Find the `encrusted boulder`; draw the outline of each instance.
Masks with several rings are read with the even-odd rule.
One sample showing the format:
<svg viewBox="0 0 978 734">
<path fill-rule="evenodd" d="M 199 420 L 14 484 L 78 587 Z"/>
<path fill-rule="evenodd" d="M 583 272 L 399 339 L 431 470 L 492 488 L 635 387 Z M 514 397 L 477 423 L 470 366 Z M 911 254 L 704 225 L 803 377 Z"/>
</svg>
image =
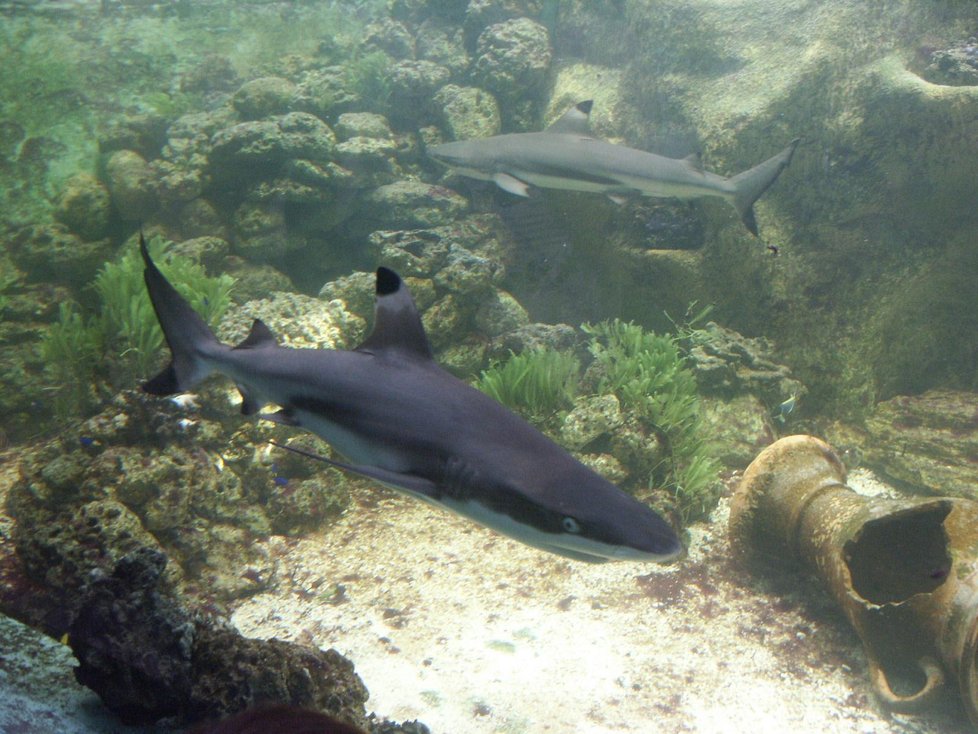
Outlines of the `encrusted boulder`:
<svg viewBox="0 0 978 734">
<path fill-rule="evenodd" d="M 110 240 L 85 241 L 61 224 L 39 224 L 22 228 L 13 237 L 10 248 L 11 255 L 16 265 L 29 275 L 31 280 L 63 284 L 80 288 L 88 284 L 95 274 L 99 266 L 109 259 L 112 248 Z"/>
<path fill-rule="evenodd" d="M 166 557 L 156 551 L 142 550 L 120 559 L 111 571 L 97 575 L 85 589 L 68 638 L 79 664 L 75 678 L 99 694 L 105 704 L 127 724 L 151 724 L 165 719 L 174 724 L 186 724 L 231 714 L 261 703 L 286 703 L 329 713 L 355 726 L 364 726 L 367 691 L 348 660 L 333 650 L 323 651 L 277 640 L 265 641 L 247 639 L 234 630 L 204 617 L 193 617 L 161 583 Z"/>
<path fill-rule="evenodd" d="M 766 337 L 750 338 L 712 322 L 695 332 L 689 350 L 689 362 L 695 374 L 699 387 L 704 393 L 724 397 L 730 397 L 747 392 L 757 395 L 769 406 L 774 407 L 793 395 L 799 399 L 806 391 L 802 384 L 791 376 L 790 368 L 774 360 L 775 347 Z"/>
<path fill-rule="evenodd" d="M 450 84 L 438 90 L 434 97 L 434 102 L 440 113 L 441 124 L 452 140 L 488 137 L 499 134 L 501 129 L 501 120 L 499 106 L 494 96 L 486 90 L 475 87 L 466 87 Z"/>
<path fill-rule="evenodd" d="M 109 190 L 112 196 L 112 202 L 121 217 L 128 221 L 139 221 L 145 219 L 157 207 L 156 186 L 153 170 L 143 157 L 134 151 L 120 150 L 112 154 L 106 162 L 105 169 Z"/>
<path fill-rule="evenodd" d="M 597 439 L 608 434 L 623 425 L 624 419 L 618 399 L 613 393 L 604 395 L 582 396 L 576 400 L 574 408 L 565 416 L 560 429 L 560 442 L 571 450 L 580 450 Z"/>
<path fill-rule="evenodd" d="M 326 162 L 331 159 L 335 145 L 335 136 L 327 124 L 312 114 L 301 112 L 295 112 L 284 115 L 271 117 L 257 121 L 239 123 L 216 133 L 211 140 L 211 150 L 209 158 L 209 172 L 219 180 L 244 174 L 253 179 L 276 172 L 281 165 L 291 159 L 306 159 L 315 162 Z"/>
<path fill-rule="evenodd" d="M 232 104 L 243 120 L 255 120 L 278 114 L 284 114 L 290 111 L 291 103 L 296 93 L 296 85 L 287 79 L 271 76 L 253 79 L 244 83 L 234 94 L 231 100 Z"/>
<path fill-rule="evenodd" d="M 867 438 L 863 447 L 865 462 L 893 481 L 922 493 L 978 499 L 978 401 L 974 392 L 934 390 L 918 396 L 898 396 L 879 404 L 866 423 Z"/>
<path fill-rule="evenodd" d="M 360 213 L 363 220 L 362 226 L 370 231 L 381 229 L 412 229 L 434 227 L 451 224 L 464 213 L 468 205 L 466 199 L 450 189 L 414 180 L 402 180 L 376 188 L 363 197 Z"/>
<path fill-rule="evenodd" d="M 515 18 L 488 27 L 478 38 L 473 76 L 479 85 L 493 92 L 505 103 L 514 102 L 521 98 L 531 97 L 543 89 L 552 59 L 552 50 L 548 32 L 546 27 L 528 18 Z"/>
<path fill-rule="evenodd" d="M 69 179 L 65 184 L 60 196 L 54 217 L 85 240 L 96 240 L 105 236 L 110 216 L 110 198 L 109 193 L 103 184 L 90 174 L 79 173 Z"/>
<path fill-rule="evenodd" d="M 431 61 L 417 61 L 409 60 L 396 63 L 388 71 L 387 79 L 391 89 L 391 112 L 400 123 L 417 122 L 424 119 L 429 108 L 431 98 L 436 90 L 448 82 L 451 72 L 446 68 Z"/>
<path fill-rule="evenodd" d="M 357 344 L 363 336 L 365 325 L 363 320 L 347 311 L 340 301 L 325 302 L 320 299 L 289 292 L 279 292 L 262 299 L 249 302 L 226 315 L 219 326 L 218 332 L 224 342 L 235 343 L 241 341 L 250 330 L 253 319 L 260 318 L 271 330 L 282 345 L 297 348 L 325 348 L 334 349 L 351 348 Z"/>
</svg>

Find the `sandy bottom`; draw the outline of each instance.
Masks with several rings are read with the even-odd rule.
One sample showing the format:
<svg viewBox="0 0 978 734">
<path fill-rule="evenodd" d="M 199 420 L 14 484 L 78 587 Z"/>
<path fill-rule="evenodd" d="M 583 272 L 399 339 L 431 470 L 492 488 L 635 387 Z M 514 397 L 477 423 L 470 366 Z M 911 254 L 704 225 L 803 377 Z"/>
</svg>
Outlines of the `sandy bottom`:
<svg viewBox="0 0 978 734">
<path fill-rule="evenodd" d="M 354 508 L 326 533 L 296 541 L 272 539 L 267 550 L 280 560 L 276 591 L 254 597 L 237 608 L 232 620 L 247 636 L 279 638 L 335 648 L 351 658 L 371 693 L 368 707 L 395 720 L 421 719 L 436 734 L 604 734 L 632 732 L 919 732 L 949 734 L 972 731 L 957 710 L 917 718 L 883 716 L 870 694 L 859 640 L 814 579 L 789 571 L 758 580 L 731 563 L 725 534 L 727 502 L 722 503 L 711 523 L 692 527 L 689 557 L 673 568 L 646 564 L 589 565 L 565 560 L 526 547 L 416 501 L 364 487 Z"/>
</svg>

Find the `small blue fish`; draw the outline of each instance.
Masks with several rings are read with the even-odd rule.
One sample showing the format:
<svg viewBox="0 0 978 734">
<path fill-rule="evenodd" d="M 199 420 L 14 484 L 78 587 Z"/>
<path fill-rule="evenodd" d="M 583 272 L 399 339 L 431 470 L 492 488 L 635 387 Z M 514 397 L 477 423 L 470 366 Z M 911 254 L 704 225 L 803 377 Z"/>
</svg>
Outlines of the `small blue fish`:
<svg viewBox="0 0 978 734">
<path fill-rule="evenodd" d="M 83 448 L 87 448 L 93 445 L 95 440 L 92 436 L 81 436 L 79 438 L 79 442 Z"/>
<path fill-rule="evenodd" d="M 797 402 L 797 396 L 793 393 L 789 398 L 782 402 L 778 407 L 778 414 L 776 417 L 781 424 L 785 424 L 787 418 L 795 409 Z"/>
<path fill-rule="evenodd" d="M 282 476 L 276 476 L 272 479 L 277 486 L 284 487 L 288 486 L 289 478 Z"/>
</svg>

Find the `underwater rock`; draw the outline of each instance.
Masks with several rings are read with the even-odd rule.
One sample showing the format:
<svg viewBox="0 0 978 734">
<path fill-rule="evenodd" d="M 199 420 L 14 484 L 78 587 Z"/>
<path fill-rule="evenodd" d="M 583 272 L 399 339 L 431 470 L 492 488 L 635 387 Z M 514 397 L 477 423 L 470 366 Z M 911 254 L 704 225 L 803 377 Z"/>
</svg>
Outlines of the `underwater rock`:
<svg viewBox="0 0 978 734">
<path fill-rule="evenodd" d="M 189 614 L 160 582 L 166 558 L 158 552 L 137 552 L 119 561 L 112 572 L 95 578 L 87 589 L 68 639 L 80 664 L 75 674 L 79 681 L 93 689 L 126 724 L 151 724 L 163 719 L 182 724 L 224 716 L 261 703 L 286 703 L 326 712 L 350 724 L 364 727 L 366 690 L 349 661 L 334 650 L 322 651 L 277 640 L 249 640 L 221 623 Z"/>
<path fill-rule="evenodd" d="M 702 396 L 700 402 L 701 408 L 702 434 L 709 437 L 709 453 L 730 468 L 745 468 L 763 447 L 771 443 L 776 434 L 771 421 L 772 413 L 756 395 L 744 394 L 729 398 L 719 399 L 709 396 Z"/>
<path fill-rule="evenodd" d="M 157 156 L 166 142 L 168 121 L 164 116 L 154 112 L 132 113 L 110 121 L 99 133 L 99 152 L 104 156 L 120 150 L 130 150 L 136 152 L 148 160 Z"/>
<path fill-rule="evenodd" d="M 443 16 L 426 20 L 419 26 L 416 35 L 416 51 L 418 59 L 432 61 L 448 69 L 455 78 L 460 75 L 468 68 L 470 60 L 464 44 L 464 36 L 461 27 L 446 22 Z"/>
<path fill-rule="evenodd" d="M 181 91 L 194 93 L 213 94 L 219 92 L 229 92 L 237 86 L 239 80 L 238 75 L 233 63 L 229 57 L 217 54 L 205 55 L 195 66 L 179 75 L 179 86 Z"/>
<path fill-rule="evenodd" d="M 139 549 L 161 550 L 159 542 L 143 527 L 139 517 L 122 503 L 111 499 L 102 499 L 79 504 L 75 508 L 56 511 L 41 509 L 18 487 L 16 491 L 19 495 L 8 499 L 8 512 L 18 519 L 12 534 L 17 554 L 28 577 L 42 584 L 44 594 L 56 600 L 60 609 L 59 617 L 46 620 L 51 632 L 61 633 L 77 606 L 79 591 L 95 570 L 109 572 L 118 560 Z M 173 568 L 170 581 L 180 578 L 180 570 Z"/>
<path fill-rule="evenodd" d="M 239 206 L 233 217 L 234 237 L 233 246 L 234 252 L 251 261 L 260 262 L 279 259 L 281 255 L 305 247 L 308 243 L 303 234 L 287 224 L 284 207 L 270 198 L 266 201 L 246 201 Z"/>
<path fill-rule="evenodd" d="M 975 392 L 933 390 L 917 396 L 899 396 L 880 403 L 866 422 L 867 437 L 863 449 L 866 463 L 900 485 L 907 486 L 920 493 L 978 499 L 978 410 Z"/>
<path fill-rule="evenodd" d="M 274 116 L 263 120 L 239 123 L 216 133 L 211 140 L 212 147 L 208 162 L 208 170 L 216 180 L 224 181 L 240 176 L 246 176 L 251 180 L 275 173 L 279 167 L 289 159 L 306 159 L 318 163 L 327 162 L 331 159 L 335 145 L 335 136 L 329 126 L 314 115 L 304 112 L 295 112 L 280 116 Z"/>
<path fill-rule="evenodd" d="M 451 243 L 451 227 L 435 227 L 437 228 L 371 232 L 367 239 L 369 249 L 376 261 L 385 263 L 404 277 L 410 276 L 429 277 L 442 268 L 446 260 Z"/>
<path fill-rule="evenodd" d="M 128 150 L 121 150 L 113 153 L 106 162 L 105 169 L 108 186 L 115 209 L 124 221 L 142 221 L 156 209 L 157 204 L 154 171 L 143 157 L 134 151 Z"/>
<path fill-rule="evenodd" d="M 434 97 L 434 104 L 440 108 L 441 123 L 451 139 L 458 140 L 495 136 L 501 132 L 501 120 L 499 107 L 494 96 L 488 91 L 475 87 L 466 87 L 450 84 L 438 90 Z"/>
<path fill-rule="evenodd" d="M 90 241 L 105 237 L 110 217 L 110 196 L 104 185 L 93 176 L 85 173 L 79 173 L 67 180 L 62 191 L 54 214 L 55 218 L 84 239 Z"/>
<path fill-rule="evenodd" d="M 972 37 L 965 42 L 948 48 L 932 50 L 927 53 L 927 63 L 921 74 L 924 79 L 935 84 L 954 86 L 978 86 L 978 39 Z"/>
<path fill-rule="evenodd" d="M 469 315 L 464 308 L 451 293 L 440 298 L 427 309 L 422 315 L 422 321 L 425 331 L 432 346 L 437 349 L 447 349 L 466 323 Z"/>
<path fill-rule="evenodd" d="M 477 38 L 487 27 L 524 16 L 530 17 L 539 15 L 541 4 L 540 0 L 470 0 L 466 8 L 463 23 L 467 43 L 474 46 Z"/>
<path fill-rule="evenodd" d="M 293 105 L 295 109 L 310 113 L 325 119 L 333 119 L 340 114 L 357 109 L 361 104 L 360 94 L 355 85 L 354 79 L 345 66 L 335 65 L 317 69 L 307 70 L 301 75 Z"/>
<path fill-rule="evenodd" d="M 773 408 L 793 395 L 800 399 L 806 392 L 804 386 L 792 377 L 789 367 L 774 361 L 775 346 L 765 337 L 752 338 L 746 337 L 710 321 L 706 326 L 696 332 L 689 350 L 689 363 L 695 374 L 699 388 L 703 393 L 730 398 L 746 392 L 756 395 Z"/>
<path fill-rule="evenodd" d="M 336 300 L 340 302 L 346 310 L 365 318 L 370 314 L 373 308 L 376 296 L 375 289 L 376 275 L 371 272 L 355 272 L 324 284 L 319 292 L 319 297 L 329 302 Z M 412 283 L 411 288 L 413 294 L 414 288 Z"/>
<path fill-rule="evenodd" d="M 478 330 L 489 337 L 497 337 L 507 333 L 515 331 L 529 324 L 529 315 L 525 308 L 508 292 L 501 290 L 494 290 L 489 292 L 480 304 L 475 314 L 474 324 Z"/>
<path fill-rule="evenodd" d="M 192 698 L 195 710 L 209 717 L 235 712 L 258 703 L 284 702 L 329 713 L 344 721 L 363 728 L 365 724 L 364 706 L 368 693 L 350 661 L 332 648 L 325 651 L 275 639 L 264 641 L 245 638 L 232 629 L 197 622 L 194 655 L 195 679 Z"/>
<path fill-rule="evenodd" d="M 573 409 L 565 416 L 560 428 L 560 440 L 562 445 L 574 451 L 579 451 L 595 440 L 612 432 L 623 425 L 624 419 L 618 398 L 613 394 L 584 396 L 576 399 Z"/>
<path fill-rule="evenodd" d="M 225 259 L 230 249 L 230 245 L 226 239 L 213 236 L 199 236 L 174 243 L 169 250 L 171 254 L 187 258 L 193 261 L 204 265 L 207 270 L 212 273 L 224 270 Z"/>
<path fill-rule="evenodd" d="M 227 343 L 238 343 L 249 333 L 253 319 L 259 318 L 268 326 L 282 345 L 294 348 L 349 349 L 359 343 L 365 331 L 365 323 L 361 318 L 347 311 L 341 302 L 324 300 L 290 292 L 277 292 L 266 298 L 248 302 L 240 308 L 228 313 L 222 320 L 217 330 L 220 339 Z"/>
<path fill-rule="evenodd" d="M 476 303 L 487 297 L 493 290 L 494 286 L 502 276 L 504 272 L 502 265 L 493 259 L 476 254 L 465 248 L 454 244 L 450 247 L 444 266 L 435 274 L 434 281 L 437 287 L 453 293 L 466 302 Z"/>
<path fill-rule="evenodd" d="M 430 103 L 435 91 L 448 82 L 451 72 L 446 68 L 431 61 L 417 61 L 410 60 L 397 62 L 387 71 L 387 79 L 390 86 L 391 115 L 402 125 L 416 125 L 425 120 L 430 109 Z"/>
<path fill-rule="evenodd" d="M 377 113 L 363 112 L 350 112 L 339 115 L 333 129 L 341 142 L 356 137 L 362 137 L 384 139 L 393 139 L 394 135 L 386 117 Z"/>
<path fill-rule="evenodd" d="M 273 532 L 277 534 L 292 535 L 317 529 L 329 518 L 338 516 L 349 506 L 350 500 L 344 476 L 337 471 L 323 473 L 314 477 L 295 479 L 280 475 L 276 477 L 276 489 L 268 497 L 267 510 Z"/>
<path fill-rule="evenodd" d="M 28 273 L 31 281 L 46 281 L 50 283 L 59 283 L 78 288 L 84 287 L 90 283 L 100 265 L 109 259 L 112 249 L 110 241 L 106 239 L 90 242 L 84 241 L 61 224 L 42 224 L 23 228 L 14 235 L 10 246 L 11 257 L 19 268 Z"/>
<path fill-rule="evenodd" d="M 228 240 L 229 235 L 222 216 L 215 206 L 208 200 L 201 197 L 187 202 L 179 208 L 176 217 L 179 229 L 180 239 L 191 240 L 198 238 L 210 238 Z"/>
<path fill-rule="evenodd" d="M 255 264 L 235 256 L 230 256 L 225 261 L 223 271 L 235 278 L 235 284 L 231 292 L 231 296 L 234 302 L 240 304 L 260 299 L 273 292 L 292 292 L 297 290 L 289 277 L 269 264 Z"/>
<path fill-rule="evenodd" d="M 285 114 L 290 111 L 291 103 L 297 91 L 296 85 L 287 79 L 273 76 L 269 76 L 250 80 L 241 85 L 233 95 L 231 101 L 232 105 L 244 121 L 257 120 L 268 116 Z"/>
<path fill-rule="evenodd" d="M 398 149 L 396 141 L 390 138 L 355 136 L 336 144 L 336 156 L 338 163 L 353 173 L 354 179 L 350 184 L 359 188 L 371 188 L 391 183 L 399 179 L 403 174 L 396 160 Z"/>
<path fill-rule="evenodd" d="M 383 51 L 396 59 L 410 59 L 414 57 L 414 38 L 408 29 L 401 23 L 390 18 L 382 18 L 366 26 L 363 32 L 363 44 L 366 49 Z"/>
<path fill-rule="evenodd" d="M 360 208 L 361 226 L 370 231 L 382 229 L 386 230 L 427 228 L 448 225 L 457 219 L 466 211 L 468 204 L 466 199 L 450 189 L 414 180 L 403 180 L 379 187 L 363 197 Z"/>
<path fill-rule="evenodd" d="M 210 182 L 206 169 L 211 148 L 211 139 L 217 132 L 236 122 L 236 117 L 231 107 L 222 107 L 215 111 L 192 113 L 181 116 L 171 124 L 167 131 L 167 141 L 161 153 L 161 157 L 151 163 L 155 175 L 160 202 L 167 206 L 191 201 L 199 197 Z"/>
<path fill-rule="evenodd" d="M 412 24 L 416 24 L 431 18 L 452 21 L 460 21 L 464 16 L 469 0 L 391 0 L 388 4 L 389 14 L 396 20 Z"/>
<path fill-rule="evenodd" d="M 574 349 L 578 346 L 579 338 L 578 332 L 572 327 L 566 324 L 531 323 L 500 335 L 489 347 L 488 358 L 492 361 L 504 360 L 511 352 L 517 354 L 527 350 L 540 349 L 552 349 L 558 351 L 569 351 Z"/>
<path fill-rule="evenodd" d="M 163 553 L 147 550 L 126 555 L 88 585 L 67 637 L 79 665 L 74 671 L 77 681 L 98 693 L 105 705 L 126 724 L 144 724 L 186 713 L 194 682 L 193 657 L 196 627 L 174 598 L 157 591 L 166 563 Z"/>
<path fill-rule="evenodd" d="M 527 18 L 515 18 L 486 28 L 478 38 L 476 57 L 472 74 L 478 85 L 492 91 L 504 105 L 533 97 L 543 90 L 550 67 L 552 56 L 549 34 L 546 27 Z"/>
</svg>

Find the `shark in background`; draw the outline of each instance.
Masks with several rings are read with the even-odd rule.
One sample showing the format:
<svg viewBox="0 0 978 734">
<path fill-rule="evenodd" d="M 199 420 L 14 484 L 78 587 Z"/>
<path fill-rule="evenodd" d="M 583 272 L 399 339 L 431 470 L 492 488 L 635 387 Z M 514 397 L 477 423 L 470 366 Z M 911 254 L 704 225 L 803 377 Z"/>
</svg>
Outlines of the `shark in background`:
<svg viewBox="0 0 978 734">
<path fill-rule="evenodd" d="M 431 146 L 427 152 L 432 158 L 464 176 L 493 182 L 503 190 L 521 197 L 529 196 L 532 187 L 603 193 L 619 203 L 626 195 L 687 199 L 715 196 L 725 199 L 736 209 L 745 226 L 754 236 L 758 233 L 752 205 L 774 182 L 790 162 L 799 139 L 794 140 L 778 154 L 748 170 L 728 178 L 704 170 L 698 155 L 674 159 L 600 140 L 591 135 L 589 121 L 592 101 L 587 100 L 574 105 L 543 132 L 503 134 L 486 138 L 463 140 Z"/>
<path fill-rule="evenodd" d="M 327 441 L 349 461 L 322 460 L 371 479 L 468 518 L 529 545 L 573 559 L 591 562 L 616 560 L 667 561 L 681 556 L 684 548 L 672 527 L 652 510 L 588 468 L 532 426 L 488 396 L 448 373 L 435 362 L 414 301 L 397 273 L 385 268 L 377 269 L 375 321 L 371 335 L 355 350 L 296 349 L 279 346 L 266 324 L 256 319 L 248 336 L 235 347 L 220 342 L 208 326 L 156 267 L 141 236 L 145 284 L 172 355 L 170 365 L 142 386 L 147 393 L 163 396 L 186 392 L 215 372 L 233 379 L 242 395 L 242 413 L 306 429 Z M 275 413 L 258 413 L 268 403 L 280 407 Z"/>
</svg>

